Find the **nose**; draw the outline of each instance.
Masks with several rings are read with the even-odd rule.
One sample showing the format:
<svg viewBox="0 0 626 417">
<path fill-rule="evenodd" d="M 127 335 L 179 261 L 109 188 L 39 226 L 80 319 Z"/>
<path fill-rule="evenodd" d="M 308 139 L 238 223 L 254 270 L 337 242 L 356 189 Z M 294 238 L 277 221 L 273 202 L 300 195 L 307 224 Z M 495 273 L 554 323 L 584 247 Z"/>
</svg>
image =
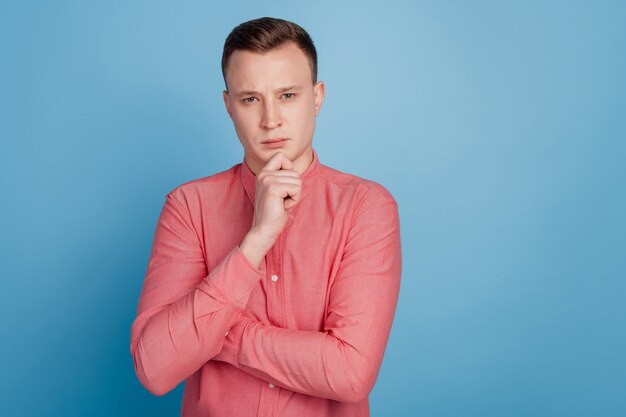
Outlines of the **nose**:
<svg viewBox="0 0 626 417">
<path fill-rule="evenodd" d="M 261 120 L 262 127 L 270 129 L 280 126 L 282 122 L 280 112 L 279 105 L 270 99 L 265 101 L 262 112 L 263 112 Z"/>
</svg>

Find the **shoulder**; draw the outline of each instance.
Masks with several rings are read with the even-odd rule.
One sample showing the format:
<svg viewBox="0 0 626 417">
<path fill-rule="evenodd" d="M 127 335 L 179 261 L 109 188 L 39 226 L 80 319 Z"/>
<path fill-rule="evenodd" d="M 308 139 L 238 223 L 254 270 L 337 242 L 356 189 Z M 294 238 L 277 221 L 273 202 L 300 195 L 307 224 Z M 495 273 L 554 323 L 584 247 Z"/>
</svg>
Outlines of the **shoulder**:
<svg viewBox="0 0 626 417">
<path fill-rule="evenodd" d="M 166 198 L 187 205 L 194 201 L 199 201 L 202 195 L 211 195 L 215 196 L 221 190 L 226 191 L 233 188 L 233 183 L 239 181 L 238 173 L 241 162 L 225 170 L 203 177 L 190 180 L 175 187 L 166 194 Z"/>
<path fill-rule="evenodd" d="M 375 181 L 320 164 L 320 179 L 325 182 L 327 187 L 335 189 L 345 195 L 351 195 L 355 200 L 357 206 L 367 206 L 387 204 L 392 203 L 398 205 L 391 192 L 383 185 Z"/>
</svg>

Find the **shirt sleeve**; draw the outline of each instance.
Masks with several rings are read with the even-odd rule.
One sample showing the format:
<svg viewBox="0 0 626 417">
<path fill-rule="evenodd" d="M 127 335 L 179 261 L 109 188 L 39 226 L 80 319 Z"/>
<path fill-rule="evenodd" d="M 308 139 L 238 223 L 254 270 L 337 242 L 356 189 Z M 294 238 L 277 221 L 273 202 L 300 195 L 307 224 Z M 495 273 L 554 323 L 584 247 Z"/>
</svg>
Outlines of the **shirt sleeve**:
<svg viewBox="0 0 626 417">
<path fill-rule="evenodd" d="M 130 349 L 138 379 L 147 390 L 156 395 L 167 393 L 192 374 L 221 350 L 225 334 L 232 325 L 242 315 L 251 291 L 263 275 L 263 271 L 252 265 L 237 245 L 208 273 L 199 237 L 195 230 L 185 203 L 177 200 L 170 192 L 166 198 L 156 228 L 151 254 L 138 304 L 137 315 L 132 325 Z"/>
<path fill-rule="evenodd" d="M 281 387 L 304 394 L 346 402 L 359 402 L 366 398 L 373 387 L 379 371 L 394 317 L 399 293 L 401 274 L 401 245 L 398 209 L 394 199 L 381 203 L 373 199 L 372 203 L 362 209 L 353 220 L 338 274 L 331 289 L 326 319 L 323 332 L 286 329 L 266 324 L 244 315 L 237 318 L 226 339 L 222 351 L 213 359 L 230 363 L 240 370 Z"/>
</svg>

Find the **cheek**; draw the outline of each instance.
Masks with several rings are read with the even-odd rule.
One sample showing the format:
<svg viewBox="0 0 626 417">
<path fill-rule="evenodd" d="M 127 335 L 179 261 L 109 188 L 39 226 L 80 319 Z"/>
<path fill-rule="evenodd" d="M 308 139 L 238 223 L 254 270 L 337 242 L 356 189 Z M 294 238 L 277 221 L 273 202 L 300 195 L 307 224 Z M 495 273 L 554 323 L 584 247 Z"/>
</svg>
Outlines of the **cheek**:
<svg viewBox="0 0 626 417">
<path fill-rule="evenodd" d="M 315 123 L 315 111 L 314 106 L 309 106 L 308 104 L 300 109 L 298 113 L 298 123 L 300 127 L 300 131 L 304 134 L 309 134 L 313 128 Z"/>
<path fill-rule="evenodd" d="M 237 131 L 240 132 L 245 132 L 251 129 L 255 122 L 255 118 L 253 112 L 249 111 L 237 111 L 232 114 L 233 118 L 233 122 Z"/>
<path fill-rule="evenodd" d="M 311 119 L 315 119 L 315 111 L 314 106 L 309 106 L 308 103 L 304 105 L 304 103 L 296 107 L 286 110 L 285 115 L 290 120 L 296 123 L 301 126 L 309 125 L 311 123 Z"/>
</svg>

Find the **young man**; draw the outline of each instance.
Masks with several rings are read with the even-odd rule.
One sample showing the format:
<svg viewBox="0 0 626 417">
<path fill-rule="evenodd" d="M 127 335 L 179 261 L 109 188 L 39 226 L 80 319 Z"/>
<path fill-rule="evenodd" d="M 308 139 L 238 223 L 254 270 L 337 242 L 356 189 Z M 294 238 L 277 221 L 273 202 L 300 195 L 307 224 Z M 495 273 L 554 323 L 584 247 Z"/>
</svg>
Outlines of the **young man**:
<svg viewBox="0 0 626 417">
<path fill-rule="evenodd" d="M 158 223 L 135 321 L 132 326 L 130 347 L 138 379 L 152 394 L 163 395 L 185 380 L 182 416 L 369 416 L 368 396 L 377 378 L 395 312 L 401 278 L 401 246 L 397 202 L 382 185 L 322 165 L 312 145 L 316 117 L 324 100 L 324 83 L 317 81 L 317 55 L 309 34 L 293 22 L 265 17 L 236 26 L 225 41 L 222 68 L 225 82 L 224 101 L 244 151 L 243 161 L 225 171 L 182 184 L 167 194 Z"/>
</svg>

